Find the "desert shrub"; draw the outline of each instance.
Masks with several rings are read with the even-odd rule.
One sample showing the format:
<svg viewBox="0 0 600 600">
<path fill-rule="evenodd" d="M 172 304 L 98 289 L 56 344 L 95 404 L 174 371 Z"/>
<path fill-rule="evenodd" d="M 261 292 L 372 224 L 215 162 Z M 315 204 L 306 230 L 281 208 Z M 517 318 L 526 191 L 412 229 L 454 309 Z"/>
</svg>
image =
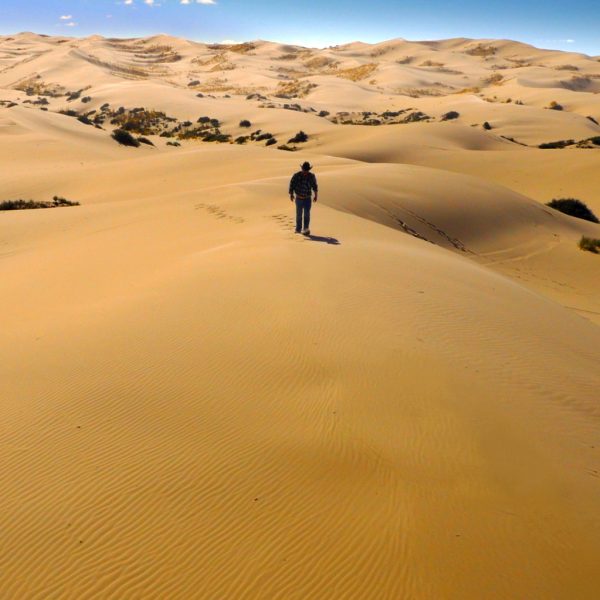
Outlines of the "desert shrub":
<svg viewBox="0 0 600 600">
<path fill-rule="evenodd" d="M 278 147 L 279 150 L 288 151 L 292 152 L 297 150 L 297 148 L 295 147 L 291 147 L 285 144 L 283 145 L 278 146 Z"/>
<path fill-rule="evenodd" d="M 503 82 L 504 78 L 500 73 L 494 73 L 488 77 L 484 80 L 484 84 L 489 85 L 499 85 Z"/>
<path fill-rule="evenodd" d="M 87 103 L 91 102 L 92 98 L 90 96 L 86 96 L 81 99 L 82 104 L 83 103 Z"/>
<path fill-rule="evenodd" d="M 270 146 L 276 144 L 277 142 L 276 138 L 273 137 L 269 139 L 266 142 L 265 146 Z"/>
<path fill-rule="evenodd" d="M 593 137 L 592 137 L 587 140 L 595 145 L 596 145 L 600 146 L 600 136 L 595 136 Z"/>
<path fill-rule="evenodd" d="M 100 108 L 101 111 L 105 111 L 109 109 L 110 104 L 108 103 L 104 103 Z"/>
<path fill-rule="evenodd" d="M 200 84 L 200 81 L 198 80 L 193 80 L 188 83 L 188 87 L 192 87 Z"/>
<path fill-rule="evenodd" d="M 244 144 L 248 141 L 249 137 L 247 136 L 239 136 L 234 140 L 236 144 Z"/>
<path fill-rule="evenodd" d="M 145 137 L 138 137 L 137 139 L 140 143 L 152 146 L 154 146 L 154 144 L 152 141 Z"/>
<path fill-rule="evenodd" d="M 179 147 L 182 145 L 179 142 L 175 141 L 168 141 L 166 145 L 169 146 Z"/>
<path fill-rule="evenodd" d="M 461 115 L 456 111 L 449 111 L 441 116 L 441 120 L 444 121 L 452 120 L 456 119 Z"/>
<path fill-rule="evenodd" d="M 73 117 L 77 117 L 79 116 L 77 112 L 74 110 L 68 109 L 70 110 L 60 110 L 59 113 L 68 116 Z"/>
<path fill-rule="evenodd" d="M 578 244 L 578 247 L 582 250 L 591 252 L 596 254 L 600 253 L 600 239 L 594 238 L 590 238 L 583 235 Z"/>
<path fill-rule="evenodd" d="M 420 111 L 417 111 L 410 114 L 406 117 L 404 118 L 402 122 L 405 123 L 418 122 L 426 120 L 428 120 L 430 117 L 424 113 Z"/>
<path fill-rule="evenodd" d="M 188 120 L 181 123 L 181 126 L 186 127 L 188 127 L 192 125 L 192 122 Z"/>
<path fill-rule="evenodd" d="M 84 91 L 82 90 L 77 90 L 79 91 L 69 92 L 67 95 L 67 101 L 69 101 L 69 102 L 80 98 L 81 94 Z"/>
<path fill-rule="evenodd" d="M 80 202 L 74 202 L 58 196 L 54 196 L 52 202 L 42 201 L 24 200 L 20 199 L 16 200 L 9 200 L 0 202 L 0 210 L 13 210 L 38 209 L 60 207 L 78 206 Z"/>
<path fill-rule="evenodd" d="M 262 133 L 254 137 L 254 141 L 261 141 L 268 140 L 273 138 L 273 134 L 269 133 Z"/>
<path fill-rule="evenodd" d="M 330 115 L 330 112 L 326 110 L 321 110 L 318 114 L 319 117 L 326 117 Z"/>
<path fill-rule="evenodd" d="M 557 102 L 555 101 L 551 101 L 548 107 L 551 110 L 555 110 L 560 111 L 564 110 L 564 107 Z"/>
<path fill-rule="evenodd" d="M 571 198 L 562 198 L 560 199 L 553 199 L 551 202 L 547 203 L 547 206 L 568 215 L 596 223 L 600 222 L 591 210 L 580 200 Z"/>
<path fill-rule="evenodd" d="M 288 143 L 303 143 L 307 141 L 308 141 L 309 137 L 306 133 L 301 130 L 295 136 L 288 140 Z"/>
<path fill-rule="evenodd" d="M 123 129 L 115 129 L 111 135 L 111 137 L 121 145 L 135 147 L 140 147 L 140 142 L 135 138 L 127 131 Z"/>
<path fill-rule="evenodd" d="M 213 118 L 210 119 L 210 124 L 214 127 L 218 127 L 220 126 L 220 122 L 219 119 Z"/>
<path fill-rule="evenodd" d="M 487 46 L 483 44 L 479 44 L 476 46 L 470 48 L 466 50 L 466 54 L 473 56 L 485 57 L 492 56 L 496 53 L 497 49 L 492 46 Z"/>
<path fill-rule="evenodd" d="M 351 68 L 335 70 L 334 69 L 333 74 L 339 77 L 353 81 L 359 81 L 365 79 L 373 74 L 377 70 L 378 66 L 375 62 L 366 64 Z"/>
<path fill-rule="evenodd" d="M 82 123 L 88 125 L 93 125 L 93 122 L 85 115 L 81 115 L 77 117 L 77 120 Z"/>
<path fill-rule="evenodd" d="M 490 123 L 486 121 L 486 122 L 483 123 L 483 128 L 488 131 L 492 129 L 492 127 Z"/>
<path fill-rule="evenodd" d="M 561 149 L 575 144 L 575 141 L 571 139 L 572 140 L 561 140 L 553 142 L 543 143 L 538 146 L 541 149 Z"/>
<path fill-rule="evenodd" d="M 210 122 L 211 118 L 207 116 L 202 116 L 196 121 L 199 123 L 205 124 Z"/>
<path fill-rule="evenodd" d="M 239 124 L 240 127 L 242 127 L 246 128 L 251 127 L 251 122 L 248 120 L 241 120 Z"/>
<path fill-rule="evenodd" d="M 219 132 L 215 132 L 213 133 L 209 133 L 203 136 L 203 141 L 208 142 L 226 143 L 230 141 L 231 137 L 229 134 L 223 134 Z"/>
<path fill-rule="evenodd" d="M 568 64 L 563 64 L 565 65 L 560 65 L 555 67 L 555 70 L 564 71 L 578 71 L 579 69 L 577 66 Z"/>
</svg>

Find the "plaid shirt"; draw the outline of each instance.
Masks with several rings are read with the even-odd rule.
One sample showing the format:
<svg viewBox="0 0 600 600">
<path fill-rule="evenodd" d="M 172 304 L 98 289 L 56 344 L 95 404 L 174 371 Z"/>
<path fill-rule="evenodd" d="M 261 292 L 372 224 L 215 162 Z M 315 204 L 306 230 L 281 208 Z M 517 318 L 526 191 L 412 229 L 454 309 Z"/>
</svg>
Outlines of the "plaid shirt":
<svg viewBox="0 0 600 600">
<path fill-rule="evenodd" d="M 301 171 L 299 171 L 292 176 L 289 187 L 289 193 L 291 197 L 295 193 L 298 198 L 310 198 L 312 189 L 317 194 L 318 190 L 318 186 L 316 177 L 313 173 Z"/>
</svg>

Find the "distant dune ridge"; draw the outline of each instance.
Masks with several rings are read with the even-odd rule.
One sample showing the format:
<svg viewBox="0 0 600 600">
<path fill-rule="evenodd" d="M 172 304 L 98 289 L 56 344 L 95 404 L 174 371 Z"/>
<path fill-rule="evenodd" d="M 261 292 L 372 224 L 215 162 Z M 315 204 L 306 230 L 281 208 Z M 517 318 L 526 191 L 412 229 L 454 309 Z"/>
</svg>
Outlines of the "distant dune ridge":
<svg viewBox="0 0 600 600">
<path fill-rule="evenodd" d="M 600 59 L 502 40 L 391 41 L 316 49 L 261 41 L 232 44 L 204 44 L 162 35 L 140 39 L 72 38 L 24 33 L 0 37 L 0 201 L 51 203 L 54 196 L 81 203 L 64 210 L 0 211 L 0 386 L 3 409 L 0 596 L 8 598 L 568 598 L 595 599 L 600 585 L 600 256 L 579 248 L 581 238 L 600 239 L 600 225 L 564 214 L 545 205 L 553 199 L 576 198 L 600 216 Z M 313 216 L 313 239 L 295 235 L 286 184 L 305 159 L 314 164 L 321 191 Z"/>
</svg>

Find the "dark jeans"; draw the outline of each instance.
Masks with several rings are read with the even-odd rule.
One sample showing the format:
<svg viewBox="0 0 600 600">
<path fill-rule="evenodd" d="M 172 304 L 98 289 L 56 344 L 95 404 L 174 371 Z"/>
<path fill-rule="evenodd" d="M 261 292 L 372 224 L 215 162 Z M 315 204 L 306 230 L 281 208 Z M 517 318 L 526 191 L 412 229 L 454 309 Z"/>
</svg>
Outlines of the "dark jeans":
<svg viewBox="0 0 600 600">
<path fill-rule="evenodd" d="M 310 213 L 312 201 L 311 198 L 301 199 L 297 197 L 295 201 L 296 205 L 296 230 L 300 232 L 303 228 L 302 226 L 304 221 L 304 229 L 308 229 L 310 224 Z"/>
</svg>

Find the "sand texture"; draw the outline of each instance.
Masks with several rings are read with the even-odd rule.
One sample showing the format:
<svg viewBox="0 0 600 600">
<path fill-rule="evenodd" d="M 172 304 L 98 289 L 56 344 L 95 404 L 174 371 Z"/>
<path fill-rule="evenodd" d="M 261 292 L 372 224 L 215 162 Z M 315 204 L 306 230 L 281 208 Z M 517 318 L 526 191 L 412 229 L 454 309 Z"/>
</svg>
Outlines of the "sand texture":
<svg viewBox="0 0 600 600">
<path fill-rule="evenodd" d="M 581 236 L 600 238 L 600 225 L 566 215 L 544 205 L 553 198 L 578 197 L 600 217 L 600 61 L 595 57 L 545 50 L 509 41 L 460 39 L 421 43 L 395 40 L 375 45 L 358 43 L 318 50 L 261 41 L 231 46 L 202 44 L 165 36 L 133 40 L 55 38 L 26 33 L 0 38 L 0 199 L 50 200 L 55 194 L 81 204 L 73 207 L 0 212 L 0 398 L 2 405 L 0 490 L 0 598 L 505 599 L 596 599 L 600 585 L 600 255 L 578 249 Z M 312 161 L 321 186 L 310 238 L 295 235 L 287 181 L 303 160 Z M 110 137 L 117 126 L 153 143 L 128 148 Z M 540 143 L 574 140 L 564 149 L 539 149 Z M 302 129 L 309 141 L 287 142 Z"/>
</svg>

